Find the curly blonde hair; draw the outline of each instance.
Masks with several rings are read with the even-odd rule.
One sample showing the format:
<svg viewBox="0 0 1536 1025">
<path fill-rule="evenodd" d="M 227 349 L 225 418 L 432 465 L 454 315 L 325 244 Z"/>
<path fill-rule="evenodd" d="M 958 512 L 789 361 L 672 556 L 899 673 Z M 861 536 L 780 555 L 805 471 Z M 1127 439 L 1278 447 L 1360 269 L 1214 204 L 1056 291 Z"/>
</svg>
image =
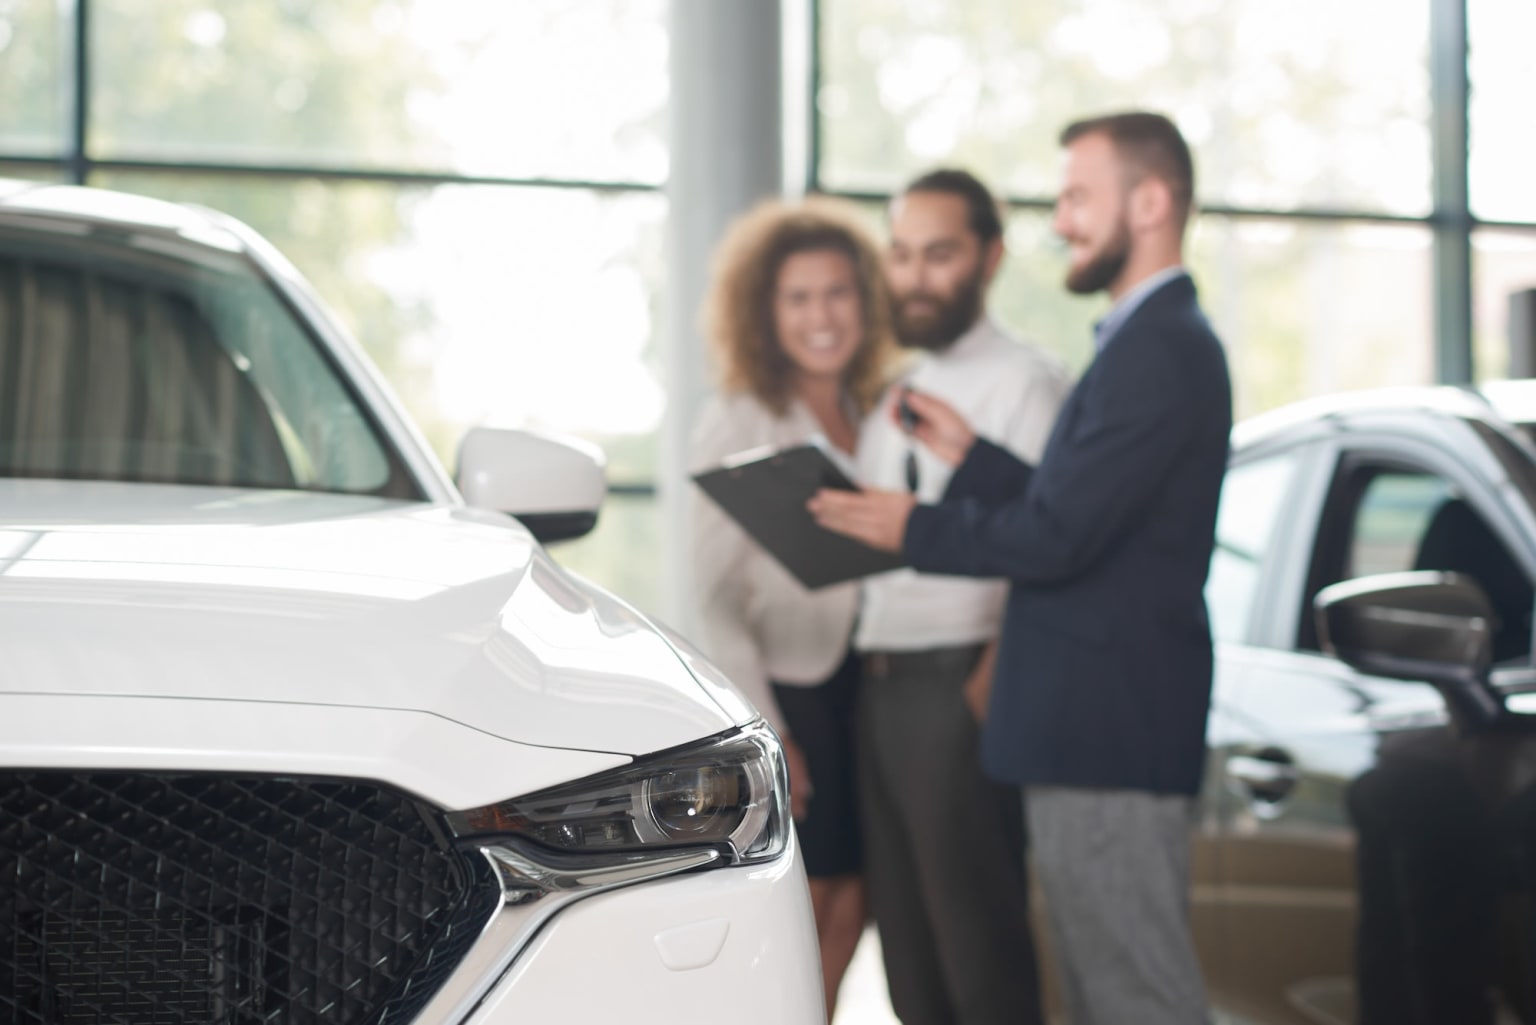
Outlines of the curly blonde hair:
<svg viewBox="0 0 1536 1025">
<path fill-rule="evenodd" d="M 845 388 L 861 413 L 871 410 L 888 379 L 894 353 L 888 294 L 877 249 L 849 203 L 819 196 L 791 204 L 775 200 L 761 203 L 731 223 L 716 251 L 714 280 L 704 308 L 704 328 L 726 391 L 750 393 L 780 415 L 788 408 L 793 391 L 794 365 L 777 341 L 774 320 L 774 296 L 780 269 L 790 255 L 808 251 L 833 251 L 847 254 L 853 266 L 865 333 L 845 372 Z"/>
</svg>

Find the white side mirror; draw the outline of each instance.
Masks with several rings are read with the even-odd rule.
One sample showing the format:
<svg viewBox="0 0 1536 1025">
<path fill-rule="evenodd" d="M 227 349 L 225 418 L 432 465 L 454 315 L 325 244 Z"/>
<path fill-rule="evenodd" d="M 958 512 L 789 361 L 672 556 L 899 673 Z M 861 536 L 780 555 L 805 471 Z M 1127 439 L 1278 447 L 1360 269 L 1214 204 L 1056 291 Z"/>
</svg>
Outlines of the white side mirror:
<svg viewBox="0 0 1536 1025">
<path fill-rule="evenodd" d="M 514 514 L 543 543 L 582 536 L 594 528 L 606 492 L 605 457 L 601 449 L 581 439 L 526 430 L 476 427 L 468 431 L 459 446 L 457 484 L 468 505 Z"/>
</svg>

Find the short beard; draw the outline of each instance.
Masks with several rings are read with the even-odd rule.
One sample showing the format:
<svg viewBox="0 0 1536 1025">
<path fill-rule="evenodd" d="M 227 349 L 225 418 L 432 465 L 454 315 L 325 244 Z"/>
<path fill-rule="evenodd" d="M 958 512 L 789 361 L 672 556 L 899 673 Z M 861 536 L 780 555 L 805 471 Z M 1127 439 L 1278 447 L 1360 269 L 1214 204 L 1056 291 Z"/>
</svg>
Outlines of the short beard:
<svg viewBox="0 0 1536 1025">
<path fill-rule="evenodd" d="M 1079 295 L 1090 295 L 1106 289 L 1120 276 L 1129 258 L 1131 241 L 1128 227 L 1123 221 L 1118 227 L 1115 235 L 1104 248 L 1082 267 L 1068 270 L 1065 280 L 1066 290 Z"/>
<path fill-rule="evenodd" d="M 953 296 L 946 300 L 927 293 L 916 293 L 896 298 L 893 304 L 893 325 L 896 338 L 902 347 L 941 353 L 948 349 L 977 322 L 983 310 L 983 274 L 979 265 L 975 273 L 959 283 Z M 935 304 L 937 310 L 930 318 L 916 319 L 908 317 L 905 311 L 906 302 L 916 298 L 925 299 Z"/>
</svg>

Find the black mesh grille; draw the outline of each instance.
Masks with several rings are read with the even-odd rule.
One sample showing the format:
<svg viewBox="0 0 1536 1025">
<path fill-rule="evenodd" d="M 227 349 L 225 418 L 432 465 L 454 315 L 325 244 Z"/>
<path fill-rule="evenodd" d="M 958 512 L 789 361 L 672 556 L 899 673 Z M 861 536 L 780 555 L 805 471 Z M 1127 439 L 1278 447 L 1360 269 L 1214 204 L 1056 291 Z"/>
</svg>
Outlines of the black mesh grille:
<svg viewBox="0 0 1536 1025">
<path fill-rule="evenodd" d="M 430 810 L 405 795 L 369 782 L 28 771 L 0 773 L 0 1021 L 22 1025 L 389 1025 L 408 1021 L 453 969 L 495 905 L 497 890 L 482 863 L 451 850 L 431 823 Z"/>
</svg>

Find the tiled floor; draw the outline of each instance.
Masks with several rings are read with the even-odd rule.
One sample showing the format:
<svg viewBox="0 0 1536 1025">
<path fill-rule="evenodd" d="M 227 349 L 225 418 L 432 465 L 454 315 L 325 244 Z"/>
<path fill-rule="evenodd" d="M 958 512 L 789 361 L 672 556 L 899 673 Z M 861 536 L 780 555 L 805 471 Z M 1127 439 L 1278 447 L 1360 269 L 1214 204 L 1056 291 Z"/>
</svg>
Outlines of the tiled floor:
<svg viewBox="0 0 1536 1025">
<path fill-rule="evenodd" d="M 889 1004 L 881 959 L 878 936 L 872 926 L 867 928 L 855 952 L 853 960 L 842 984 L 833 1025 L 900 1025 Z"/>
</svg>

